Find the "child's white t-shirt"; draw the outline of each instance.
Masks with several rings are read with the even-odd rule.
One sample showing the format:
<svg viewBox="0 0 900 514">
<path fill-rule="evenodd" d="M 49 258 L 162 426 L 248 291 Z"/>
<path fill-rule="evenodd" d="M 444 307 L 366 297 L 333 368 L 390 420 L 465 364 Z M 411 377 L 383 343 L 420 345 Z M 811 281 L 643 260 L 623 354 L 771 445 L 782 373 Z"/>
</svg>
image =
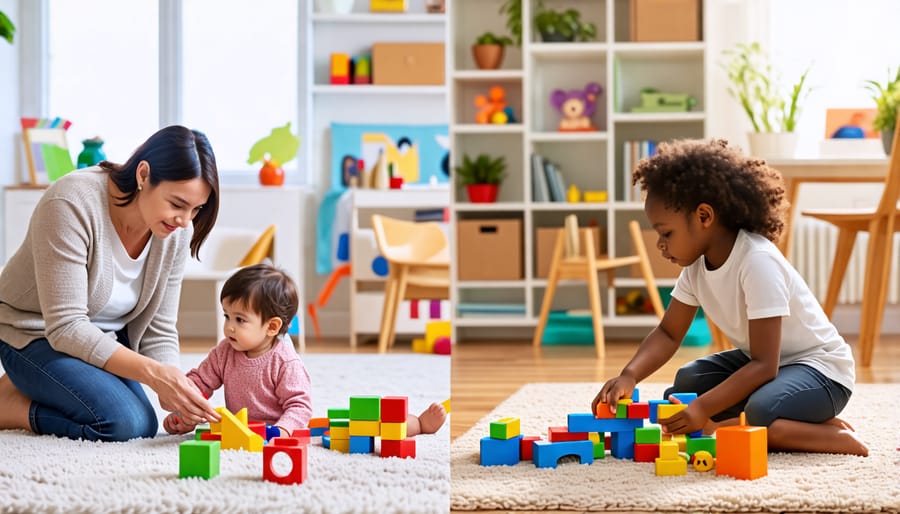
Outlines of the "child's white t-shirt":
<svg viewBox="0 0 900 514">
<path fill-rule="evenodd" d="M 761 235 L 740 230 L 727 261 L 716 270 L 708 271 L 704 256 L 682 270 L 672 293 L 673 298 L 688 305 L 702 307 L 706 316 L 720 328 L 736 348 L 750 355 L 749 320 L 782 316 L 782 333 L 780 366 L 799 363 L 808 365 L 852 391 L 855 380 L 854 362 L 851 349 L 830 321 L 804 280 L 773 243 Z"/>
</svg>

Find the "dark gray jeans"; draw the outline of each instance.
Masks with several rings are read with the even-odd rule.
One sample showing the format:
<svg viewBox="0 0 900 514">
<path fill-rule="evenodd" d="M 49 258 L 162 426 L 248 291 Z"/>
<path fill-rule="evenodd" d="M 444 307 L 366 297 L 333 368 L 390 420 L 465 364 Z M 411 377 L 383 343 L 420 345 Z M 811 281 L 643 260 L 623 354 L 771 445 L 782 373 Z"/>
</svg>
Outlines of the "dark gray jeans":
<svg viewBox="0 0 900 514">
<path fill-rule="evenodd" d="M 826 377 L 820 372 L 805 364 L 793 364 L 780 367 L 776 378 L 760 387 L 747 398 L 733 406 L 711 417 L 713 422 L 738 417 L 741 411 L 745 411 L 748 424 L 756 426 L 768 426 L 776 419 L 781 418 L 814 423 L 821 423 L 836 416 L 846 405 L 849 400 L 851 393 L 846 387 Z M 674 385 L 666 390 L 664 398 L 675 392 L 694 392 L 700 395 L 715 387 L 750 361 L 741 350 L 733 349 L 704 357 L 686 364 L 676 374 Z"/>
</svg>

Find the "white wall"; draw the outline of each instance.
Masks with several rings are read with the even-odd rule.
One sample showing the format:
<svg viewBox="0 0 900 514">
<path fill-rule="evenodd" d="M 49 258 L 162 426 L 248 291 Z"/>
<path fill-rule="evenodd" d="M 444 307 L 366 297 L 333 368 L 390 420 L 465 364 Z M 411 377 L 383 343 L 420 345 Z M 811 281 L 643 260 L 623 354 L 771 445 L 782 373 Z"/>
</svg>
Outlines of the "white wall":
<svg viewBox="0 0 900 514">
<path fill-rule="evenodd" d="M 0 184 L 11 184 L 17 181 L 17 164 L 21 155 L 21 144 L 18 137 L 19 115 L 19 58 L 18 54 L 20 35 L 17 31 L 14 44 L 10 45 L 4 40 L 0 41 Z M 0 8 L 12 21 L 20 31 L 18 0 L 0 0 Z M 0 195 L 0 212 L 3 212 L 2 197 Z M 0 241 L 5 235 L 0 232 Z M 4 230 L 0 223 L 0 231 Z"/>
</svg>

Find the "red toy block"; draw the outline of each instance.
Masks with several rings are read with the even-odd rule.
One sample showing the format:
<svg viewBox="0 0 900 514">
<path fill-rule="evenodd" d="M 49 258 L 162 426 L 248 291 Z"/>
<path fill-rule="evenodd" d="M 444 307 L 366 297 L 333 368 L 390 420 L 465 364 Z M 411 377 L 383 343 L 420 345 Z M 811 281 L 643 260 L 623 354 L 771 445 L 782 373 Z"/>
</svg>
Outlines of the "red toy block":
<svg viewBox="0 0 900 514">
<path fill-rule="evenodd" d="M 385 396 L 381 398 L 381 421 L 389 423 L 399 423 L 407 421 L 408 409 L 408 398 L 404 396 Z"/>
<path fill-rule="evenodd" d="M 533 443 L 543 439 L 539 436 L 523 436 L 520 442 L 520 460 L 533 460 Z"/>
<path fill-rule="evenodd" d="M 627 406 L 627 418 L 634 419 L 649 419 L 650 411 L 650 407 L 649 403 L 645 402 L 635 402 Z"/>
<path fill-rule="evenodd" d="M 660 455 L 659 444 L 645 443 L 643 444 L 634 444 L 634 460 L 637 462 L 654 462 Z"/>
<path fill-rule="evenodd" d="M 300 444 L 299 439 L 278 437 L 272 439 L 269 443 L 263 447 L 263 479 L 268 481 L 285 485 L 298 484 L 302 484 L 307 476 L 307 464 L 308 460 L 307 453 L 308 447 Z M 291 468 L 289 473 L 285 475 L 278 475 L 272 467 L 272 460 L 277 453 L 284 453 L 290 458 L 291 464 Z"/>
<path fill-rule="evenodd" d="M 208 432 L 203 432 L 202 434 L 201 432 L 200 440 L 207 441 L 221 441 L 221 433 L 215 434 Z"/>
<path fill-rule="evenodd" d="M 265 422 L 253 421 L 249 421 L 247 425 L 250 430 L 258 434 L 262 437 L 265 442 L 266 440 L 266 426 Z"/>
<path fill-rule="evenodd" d="M 381 457 L 416 458 L 416 446 L 414 438 L 410 437 L 403 440 L 381 440 Z"/>
<path fill-rule="evenodd" d="M 588 432 L 569 432 L 567 426 L 562 426 L 560 427 L 548 427 L 548 441 L 553 442 L 576 441 L 589 439 Z"/>
<path fill-rule="evenodd" d="M 291 434 L 291 439 L 296 439 L 300 441 L 301 445 L 305 445 L 310 443 L 311 436 L 311 432 L 309 428 L 299 429 L 294 430 Z"/>
</svg>

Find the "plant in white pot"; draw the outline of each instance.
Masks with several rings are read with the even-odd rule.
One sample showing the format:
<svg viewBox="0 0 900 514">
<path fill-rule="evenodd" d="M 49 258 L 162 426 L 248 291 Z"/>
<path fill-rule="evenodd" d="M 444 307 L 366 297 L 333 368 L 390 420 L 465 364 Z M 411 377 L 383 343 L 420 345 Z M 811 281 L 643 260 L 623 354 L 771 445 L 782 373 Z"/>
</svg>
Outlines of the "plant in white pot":
<svg viewBox="0 0 900 514">
<path fill-rule="evenodd" d="M 883 147 L 886 154 L 890 154 L 893 135 L 896 128 L 897 111 L 900 106 L 900 65 L 896 74 L 892 79 L 890 69 L 888 69 L 888 79 L 884 84 L 871 80 L 865 81 L 865 87 L 872 93 L 872 97 L 876 104 L 877 114 L 873 121 L 873 129 L 881 132 Z"/>
<path fill-rule="evenodd" d="M 752 124 L 753 132 L 748 134 L 750 141 L 750 153 L 761 157 L 778 158 L 789 158 L 793 156 L 797 141 L 795 131 L 800 109 L 800 102 L 809 94 L 810 88 L 805 84 L 810 68 L 806 69 L 785 94 L 782 87 L 780 77 L 758 42 L 747 44 L 742 43 L 722 52 L 729 59 L 723 65 L 731 85 L 728 89 L 729 94 L 740 102 L 742 108 Z"/>
<path fill-rule="evenodd" d="M 504 156 L 494 157 L 487 154 L 479 154 L 474 159 L 468 155 L 463 155 L 463 162 L 454 168 L 459 184 L 466 187 L 469 201 L 473 203 L 492 203 L 496 201 L 500 184 L 506 175 L 506 162 Z"/>
</svg>

